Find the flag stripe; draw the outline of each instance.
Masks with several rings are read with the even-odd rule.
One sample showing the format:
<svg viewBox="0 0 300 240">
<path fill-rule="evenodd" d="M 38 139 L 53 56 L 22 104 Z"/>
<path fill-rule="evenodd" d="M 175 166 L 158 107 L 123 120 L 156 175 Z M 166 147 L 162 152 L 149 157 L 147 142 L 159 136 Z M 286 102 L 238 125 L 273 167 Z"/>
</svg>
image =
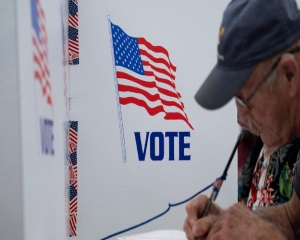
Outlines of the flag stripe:
<svg viewBox="0 0 300 240">
<path fill-rule="evenodd" d="M 179 113 L 177 112 L 168 112 L 164 118 L 164 119 L 169 120 L 179 119 L 185 121 L 191 129 L 195 129 L 193 127 L 188 120 L 188 119 Z"/>
<path fill-rule="evenodd" d="M 157 84 L 158 87 L 164 88 L 175 93 L 177 93 L 176 89 L 170 84 L 168 83 L 171 83 L 168 79 L 162 78 L 160 73 L 156 73 L 156 76 L 158 76 L 159 80 L 155 80 L 157 79 L 153 76 L 155 74 L 147 74 L 148 72 L 149 67 L 145 67 L 145 72 L 144 70 L 145 75 L 143 75 L 132 72 L 129 70 L 123 67 L 117 66 L 116 71 L 117 69 L 117 73 L 116 74 L 120 77 L 119 80 L 120 80 L 119 83 L 123 82 L 127 80 L 127 84 L 134 83 L 130 80 L 123 77 L 129 76 L 132 76 L 132 79 L 138 79 L 145 82 L 146 83 Z M 153 73 L 152 69 L 151 72 Z M 121 75 L 118 74 L 122 73 L 121 74 Z"/>
<path fill-rule="evenodd" d="M 48 45 L 47 47 L 48 42 L 47 33 L 45 23 L 45 14 L 41 5 L 40 0 L 32 1 L 31 0 L 32 22 L 33 32 L 32 37 L 33 51 L 33 55 L 34 69 L 33 71 L 35 80 L 37 80 L 41 88 L 43 98 L 45 99 L 45 103 L 51 107 L 53 112 L 53 106 L 51 92 L 50 75 L 50 71 L 48 67 Z"/>
<path fill-rule="evenodd" d="M 76 214 L 72 214 L 71 216 L 70 214 L 70 219 L 69 223 L 70 227 L 70 232 L 71 236 L 77 236 L 76 229 L 77 231 L 77 216 Z"/>
<path fill-rule="evenodd" d="M 77 197 L 75 197 L 70 203 L 70 213 L 74 213 L 77 212 Z"/>
<path fill-rule="evenodd" d="M 156 65 L 151 64 L 147 61 L 142 60 L 143 67 L 144 66 L 150 66 L 151 69 L 155 72 L 157 72 L 165 75 L 171 79 L 175 80 L 175 76 L 171 74 L 169 73 L 171 72 L 165 71 L 167 70 L 154 66 Z"/>
<path fill-rule="evenodd" d="M 71 185 L 73 185 L 77 192 L 77 180 L 71 180 Z"/>
<path fill-rule="evenodd" d="M 165 113 L 164 119 L 168 120 L 172 120 L 176 119 L 185 121 L 189 126 L 192 130 L 193 129 L 192 125 L 191 125 L 186 117 L 181 114 L 177 112 L 166 112 L 162 106 L 157 106 L 153 108 L 150 108 L 146 102 L 142 100 L 131 97 L 128 98 L 120 98 L 120 103 L 124 105 L 130 104 L 134 104 L 141 107 L 145 108 L 149 115 L 153 116 L 158 114 L 159 113 Z"/>
<path fill-rule="evenodd" d="M 164 107 L 165 112 L 179 112 L 184 115 L 183 111 L 182 111 L 178 108 L 177 107 L 172 105 L 172 106 L 163 105 L 162 101 L 161 100 L 153 101 L 149 101 L 143 94 L 127 92 L 122 92 L 122 94 L 120 94 L 120 98 L 124 98 L 122 99 L 129 98 L 134 98 L 139 99 L 147 103 L 147 105 L 151 108 L 153 108 L 160 105 Z"/>
<path fill-rule="evenodd" d="M 69 39 L 69 49 L 72 55 L 72 53 L 80 54 L 79 53 L 79 46 L 78 42 L 73 41 Z"/>
<path fill-rule="evenodd" d="M 151 69 L 157 70 L 155 71 L 161 72 L 168 76 L 172 79 L 175 80 L 175 76 L 173 75 L 171 71 L 170 64 L 165 61 L 167 60 L 160 58 L 156 58 L 152 55 L 150 54 L 146 51 L 142 49 L 140 49 L 140 51 L 142 59 L 144 58 L 142 57 L 146 57 L 150 60 L 155 64 L 163 64 L 163 67 L 167 67 L 165 68 L 169 70 L 164 70 L 166 69 L 156 67 L 148 61 L 142 60 L 143 65 L 146 66 L 147 64 L 153 68 Z"/>
<path fill-rule="evenodd" d="M 129 98 L 120 98 L 120 103 L 124 105 L 130 104 L 132 103 L 138 106 L 145 108 L 149 115 L 153 116 L 161 112 L 165 112 L 163 107 L 161 105 L 153 108 L 149 107 L 147 103 L 145 101 L 131 97 L 127 97 Z"/>
<path fill-rule="evenodd" d="M 162 99 L 159 94 L 152 95 L 150 94 L 146 91 L 142 89 L 130 86 L 122 85 L 121 86 L 120 83 L 118 87 L 120 92 L 130 92 L 137 93 L 141 94 L 146 97 L 149 101 L 153 102 L 157 101 L 161 101 L 162 104 L 168 106 L 174 106 L 180 109 L 180 110 L 184 111 L 183 107 L 181 105 L 174 101 L 170 101 Z"/>
<path fill-rule="evenodd" d="M 49 90 L 51 90 L 51 87 L 49 82 L 47 78 L 48 76 L 49 78 L 50 74 L 47 65 L 42 65 L 42 63 L 38 57 L 38 56 L 34 54 L 33 59 L 34 57 L 34 61 L 38 66 L 38 67 L 35 71 L 35 72 L 39 78 L 40 79 L 38 79 L 41 84 L 45 85 L 45 87 L 49 87 Z"/>
<path fill-rule="evenodd" d="M 147 79 L 144 76 L 142 80 L 124 72 L 117 71 L 117 75 L 119 82 L 123 79 L 137 84 L 145 88 L 150 88 L 158 90 L 158 94 L 151 95 L 149 92 L 141 88 L 135 87 L 128 85 L 118 84 L 118 89 L 120 93 L 120 103 L 124 105 L 131 103 L 141 107 L 144 107 L 149 114 L 153 116 L 159 113 L 163 112 L 167 114 L 169 112 L 161 105 L 176 107 L 181 110 L 179 114 L 169 114 L 164 118 L 167 120 L 171 120 L 170 117 L 174 117 L 174 119 L 183 120 L 193 129 L 192 125 L 189 122 L 186 114 L 184 111 L 184 104 L 179 100 L 180 95 L 179 93 L 168 90 L 158 86 L 158 81 L 152 81 L 148 79 L 150 81 L 144 81 Z M 160 100 L 161 104 L 158 106 L 152 107 L 148 105 L 146 101 L 132 97 L 122 97 L 122 92 L 138 93 L 143 95 L 150 101 L 155 101 Z M 163 95 L 165 98 L 174 99 L 173 101 L 163 100 Z M 181 103 L 177 103 L 178 100 Z M 120 66 L 116 69 L 121 68 Z"/>
<path fill-rule="evenodd" d="M 144 72 L 146 76 L 151 76 L 152 78 L 152 75 L 155 79 L 157 81 L 168 85 L 175 89 L 175 84 L 169 80 L 163 79 L 165 78 L 162 78 L 157 75 L 152 71 L 146 71 Z"/>
<path fill-rule="evenodd" d="M 160 53 L 164 53 L 167 57 L 168 58 L 170 63 L 170 67 L 174 72 L 176 71 L 176 67 L 171 63 L 168 51 L 163 47 L 159 46 L 154 46 L 144 38 L 137 38 L 138 44 L 143 45 L 147 46 L 146 47 L 154 52 Z"/>
<path fill-rule="evenodd" d="M 69 132 L 70 136 L 70 141 L 76 144 L 77 146 L 77 134 L 74 134 L 73 130 L 70 129 L 70 134 Z"/>
<path fill-rule="evenodd" d="M 35 51 L 34 53 L 38 61 L 42 61 L 43 62 L 44 60 L 46 64 L 48 60 L 47 57 L 47 49 L 42 50 L 40 49 L 40 45 L 34 36 L 32 39 L 34 46 L 37 51 L 37 55 Z M 46 72 L 49 74 L 49 71 Z M 47 67 L 46 65 L 45 67 Z"/>
<path fill-rule="evenodd" d="M 70 25 L 77 28 L 78 26 L 78 11 L 74 17 L 70 14 L 69 15 L 69 19 Z"/>
<path fill-rule="evenodd" d="M 155 81 L 149 82 L 144 81 L 140 79 L 138 79 L 126 73 L 122 72 L 117 72 L 117 77 L 119 78 L 123 78 L 139 84 L 140 85 L 149 88 L 155 88 L 162 94 L 166 95 L 170 97 L 174 97 L 176 98 L 178 97 L 176 93 L 172 92 L 169 90 L 159 87 L 157 83 Z"/>
</svg>

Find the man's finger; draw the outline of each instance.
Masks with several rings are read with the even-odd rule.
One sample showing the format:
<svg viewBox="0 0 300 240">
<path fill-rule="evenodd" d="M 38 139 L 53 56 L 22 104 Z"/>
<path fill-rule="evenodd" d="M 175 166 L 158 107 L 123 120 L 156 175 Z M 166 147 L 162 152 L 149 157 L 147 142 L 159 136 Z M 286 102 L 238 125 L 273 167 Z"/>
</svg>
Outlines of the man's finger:
<svg viewBox="0 0 300 240">
<path fill-rule="evenodd" d="M 207 235 L 210 231 L 213 226 L 214 223 L 216 222 L 217 216 L 211 215 L 208 216 L 200 219 L 192 226 L 192 232 L 194 236 L 201 237 L 207 236 Z"/>
<path fill-rule="evenodd" d="M 206 239 L 209 240 L 214 240 L 221 239 L 222 226 L 223 226 L 222 222 L 222 218 L 219 217 L 218 219 L 213 219 L 214 223 L 212 224 Z"/>
<path fill-rule="evenodd" d="M 207 202 L 208 201 L 208 197 L 204 195 L 199 195 L 198 197 L 192 200 L 186 204 L 186 210 L 190 224 L 193 225 L 201 216 Z"/>
<path fill-rule="evenodd" d="M 184 223 L 183 229 L 186 234 L 186 236 L 189 240 L 193 240 L 194 238 L 192 231 L 192 228 L 187 218 Z"/>
</svg>

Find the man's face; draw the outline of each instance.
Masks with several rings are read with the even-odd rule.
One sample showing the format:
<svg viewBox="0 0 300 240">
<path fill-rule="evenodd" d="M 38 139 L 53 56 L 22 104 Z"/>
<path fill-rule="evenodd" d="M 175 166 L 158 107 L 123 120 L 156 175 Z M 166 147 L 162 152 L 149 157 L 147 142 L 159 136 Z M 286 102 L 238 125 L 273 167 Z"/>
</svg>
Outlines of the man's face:
<svg viewBox="0 0 300 240">
<path fill-rule="evenodd" d="M 265 76 L 264 64 L 259 64 L 245 84 L 236 96 L 242 99 L 247 99 L 254 91 L 255 93 L 248 104 L 249 108 L 247 108 L 236 101 L 238 116 L 238 123 L 254 134 L 260 135 L 265 145 L 269 147 L 280 146 L 284 145 L 293 139 L 293 123 L 290 108 L 290 102 L 291 100 L 286 92 L 287 90 L 283 83 L 283 77 L 279 72 L 277 76 L 272 88 L 266 84 L 267 80 L 262 84 L 256 92 L 255 91 L 257 87 Z"/>
</svg>

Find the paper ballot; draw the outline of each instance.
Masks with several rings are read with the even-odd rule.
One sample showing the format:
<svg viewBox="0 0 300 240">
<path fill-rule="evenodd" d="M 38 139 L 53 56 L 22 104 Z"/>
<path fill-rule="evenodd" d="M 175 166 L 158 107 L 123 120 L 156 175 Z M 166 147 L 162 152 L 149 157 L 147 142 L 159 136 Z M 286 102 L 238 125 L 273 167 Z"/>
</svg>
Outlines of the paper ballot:
<svg viewBox="0 0 300 240">
<path fill-rule="evenodd" d="M 155 231 L 149 232 L 140 234 L 122 237 L 118 238 L 118 240 L 187 240 L 185 232 L 178 230 L 157 230 Z"/>
</svg>

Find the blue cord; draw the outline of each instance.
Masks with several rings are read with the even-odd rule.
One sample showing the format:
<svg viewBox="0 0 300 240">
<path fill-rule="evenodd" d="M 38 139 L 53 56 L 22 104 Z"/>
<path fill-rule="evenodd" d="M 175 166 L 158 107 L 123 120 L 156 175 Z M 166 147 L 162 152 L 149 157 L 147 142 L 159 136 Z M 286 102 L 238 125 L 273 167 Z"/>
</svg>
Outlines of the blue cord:
<svg viewBox="0 0 300 240">
<path fill-rule="evenodd" d="M 189 201 L 201 193 L 213 186 L 214 182 L 213 183 L 209 185 L 203 189 L 187 199 L 181 202 L 173 204 L 169 203 L 168 206 L 168 208 L 163 212 L 152 218 L 134 226 L 120 231 L 103 238 L 99 240 L 105 240 L 111 238 L 115 236 L 132 230 L 148 223 L 162 216 L 168 212 L 172 207 L 177 207 L 175 206 L 181 205 Z M 226 175 L 228 174 L 223 174 L 220 178 L 216 179 L 216 181 L 220 179 L 222 180 L 226 180 Z"/>
</svg>

